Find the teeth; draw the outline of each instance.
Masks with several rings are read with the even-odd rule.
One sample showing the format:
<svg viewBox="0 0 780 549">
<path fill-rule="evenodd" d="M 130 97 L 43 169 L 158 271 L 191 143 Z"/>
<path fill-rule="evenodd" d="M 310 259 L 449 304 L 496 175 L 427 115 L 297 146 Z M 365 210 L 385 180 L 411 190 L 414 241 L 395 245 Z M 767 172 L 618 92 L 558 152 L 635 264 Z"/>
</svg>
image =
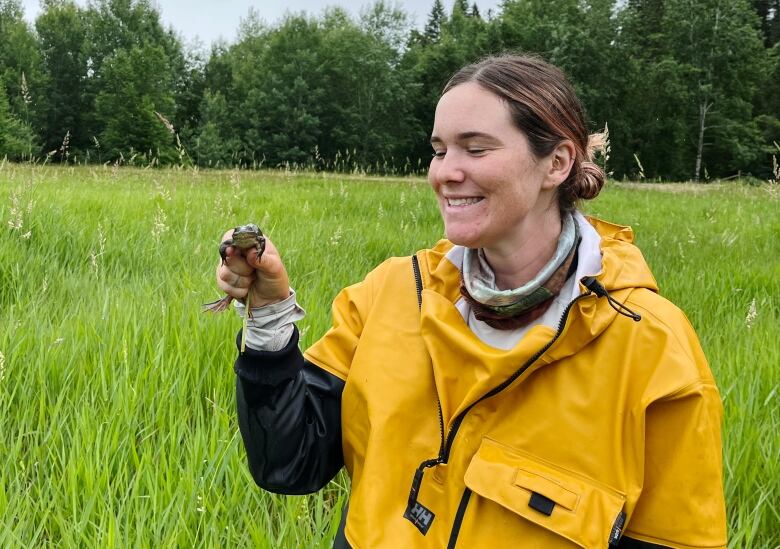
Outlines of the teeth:
<svg viewBox="0 0 780 549">
<path fill-rule="evenodd" d="M 474 204 L 482 200 L 482 198 L 447 198 L 448 205 L 453 206 L 462 206 Z"/>
</svg>

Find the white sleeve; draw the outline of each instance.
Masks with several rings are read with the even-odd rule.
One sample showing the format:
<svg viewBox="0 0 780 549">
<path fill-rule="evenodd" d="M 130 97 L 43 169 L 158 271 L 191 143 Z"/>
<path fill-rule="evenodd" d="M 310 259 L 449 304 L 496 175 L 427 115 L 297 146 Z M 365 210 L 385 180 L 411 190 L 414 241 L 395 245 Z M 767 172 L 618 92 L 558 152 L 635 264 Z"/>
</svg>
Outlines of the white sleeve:
<svg viewBox="0 0 780 549">
<path fill-rule="evenodd" d="M 246 343 L 247 347 L 257 350 L 268 351 L 278 351 L 285 347 L 289 342 L 294 330 L 294 323 L 304 318 L 305 312 L 297 303 L 295 291 L 291 287 L 291 295 L 283 301 L 265 306 L 251 309 L 252 315 L 247 324 Z M 235 300 L 236 311 L 241 318 L 245 316 L 246 309 L 245 305 Z"/>
</svg>

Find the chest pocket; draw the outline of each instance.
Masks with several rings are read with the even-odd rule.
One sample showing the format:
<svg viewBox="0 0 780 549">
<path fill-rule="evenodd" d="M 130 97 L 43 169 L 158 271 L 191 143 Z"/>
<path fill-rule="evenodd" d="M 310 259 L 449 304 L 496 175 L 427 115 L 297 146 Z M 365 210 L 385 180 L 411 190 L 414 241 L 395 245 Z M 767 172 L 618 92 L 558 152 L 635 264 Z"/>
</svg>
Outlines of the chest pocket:
<svg viewBox="0 0 780 549">
<path fill-rule="evenodd" d="M 579 474 L 564 469 L 535 456 L 485 438 L 469 465 L 465 475 L 465 484 L 473 493 L 496 503 L 528 521 L 579 546 L 587 549 L 607 547 L 613 534 L 613 528 L 621 515 L 625 502 L 625 496 L 609 487 Z"/>
</svg>

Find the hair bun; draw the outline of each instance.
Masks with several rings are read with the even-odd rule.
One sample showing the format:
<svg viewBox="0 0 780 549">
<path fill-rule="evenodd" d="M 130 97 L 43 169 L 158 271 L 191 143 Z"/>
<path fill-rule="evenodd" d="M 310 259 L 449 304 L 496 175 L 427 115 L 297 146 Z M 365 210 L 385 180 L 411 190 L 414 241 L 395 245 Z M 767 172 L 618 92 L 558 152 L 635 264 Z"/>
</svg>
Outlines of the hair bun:
<svg viewBox="0 0 780 549">
<path fill-rule="evenodd" d="M 577 199 L 587 200 L 595 198 L 599 193 L 604 185 L 606 177 L 604 171 L 596 164 L 590 161 L 586 161 L 581 164 L 579 177 L 574 186 L 573 193 Z"/>
</svg>

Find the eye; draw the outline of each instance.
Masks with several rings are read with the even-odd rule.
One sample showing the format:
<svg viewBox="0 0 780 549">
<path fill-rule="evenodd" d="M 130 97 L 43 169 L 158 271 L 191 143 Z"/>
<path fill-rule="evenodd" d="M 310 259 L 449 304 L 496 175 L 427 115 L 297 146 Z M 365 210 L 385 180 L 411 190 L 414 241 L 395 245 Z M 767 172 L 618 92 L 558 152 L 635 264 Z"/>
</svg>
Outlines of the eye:
<svg viewBox="0 0 780 549">
<path fill-rule="evenodd" d="M 477 156 L 479 156 L 487 152 L 488 149 L 478 148 L 470 148 L 466 150 L 470 155 Z"/>
<path fill-rule="evenodd" d="M 444 157 L 446 153 L 446 150 L 440 150 L 438 151 L 433 151 L 432 156 L 435 158 L 439 158 L 439 159 Z"/>
</svg>

